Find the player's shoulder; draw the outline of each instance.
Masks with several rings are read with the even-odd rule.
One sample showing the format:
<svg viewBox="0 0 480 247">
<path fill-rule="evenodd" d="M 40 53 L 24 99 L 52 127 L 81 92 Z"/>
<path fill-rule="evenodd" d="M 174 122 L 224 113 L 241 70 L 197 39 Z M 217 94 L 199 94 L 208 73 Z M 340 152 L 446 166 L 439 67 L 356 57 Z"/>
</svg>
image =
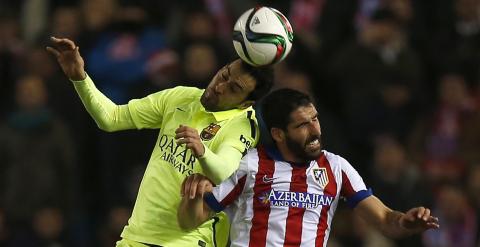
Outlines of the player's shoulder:
<svg viewBox="0 0 480 247">
<path fill-rule="evenodd" d="M 322 152 L 325 157 L 332 167 L 333 166 L 343 166 L 347 164 L 349 165 L 349 163 L 345 158 L 340 155 L 330 152 L 326 150 L 322 150 Z"/>
<path fill-rule="evenodd" d="M 259 153 L 257 148 L 249 148 L 246 153 L 243 157 L 241 161 L 240 169 L 248 171 L 253 170 L 257 170 L 252 166 L 257 166 L 259 161 Z"/>
<path fill-rule="evenodd" d="M 187 97 L 197 97 L 201 95 L 202 94 L 204 90 L 194 87 L 181 86 L 177 86 L 175 87 L 170 89 L 170 93 L 173 94 L 178 95 L 182 95 L 183 98 Z"/>
<path fill-rule="evenodd" d="M 255 112 L 253 108 L 249 108 L 241 113 L 232 117 L 228 121 L 225 125 L 231 131 L 238 132 L 240 133 L 246 131 L 244 130 L 248 130 L 251 132 L 250 135 L 253 139 L 256 139 L 259 133 L 258 122 L 255 116 Z"/>
<path fill-rule="evenodd" d="M 203 90 L 193 87 L 180 86 L 176 86 L 176 87 L 165 89 L 151 95 L 149 96 L 154 98 L 155 99 L 168 99 L 169 102 L 178 102 L 187 101 L 187 102 L 192 100 L 192 98 L 199 98 L 203 92 Z"/>
<path fill-rule="evenodd" d="M 232 121 L 244 122 L 249 120 L 253 120 L 253 121 L 257 122 L 257 120 L 254 108 L 252 107 L 248 107 L 250 108 L 245 109 L 241 114 L 235 115 L 236 116 L 232 118 Z"/>
</svg>

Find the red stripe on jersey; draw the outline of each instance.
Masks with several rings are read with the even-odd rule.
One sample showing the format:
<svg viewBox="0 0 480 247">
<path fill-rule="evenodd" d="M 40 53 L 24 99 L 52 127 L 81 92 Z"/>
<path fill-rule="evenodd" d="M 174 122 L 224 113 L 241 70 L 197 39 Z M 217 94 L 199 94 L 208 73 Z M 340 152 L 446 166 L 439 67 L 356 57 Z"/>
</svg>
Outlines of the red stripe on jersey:
<svg viewBox="0 0 480 247">
<path fill-rule="evenodd" d="M 302 232 L 302 227 L 303 217 L 306 209 L 302 208 L 290 207 L 288 212 L 288 216 L 286 222 L 286 226 L 284 246 L 288 246 L 291 247 L 296 246 L 300 246 L 301 242 Z M 291 180 L 290 187 L 290 191 L 301 192 L 307 192 L 307 180 L 306 171 L 307 167 L 293 167 Z"/>
<path fill-rule="evenodd" d="M 272 183 L 263 181 L 263 177 L 272 178 L 275 170 L 275 165 L 274 161 L 268 158 L 266 151 L 262 147 L 258 147 L 257 149 L 259 157 L 258 171 L 255 178 L 255 184 L 253 188 L 254 193 L 253 198 L 253 211 L 252 226 L 250 230 L 250 235 L 249 246 L 265 246 L 268 228 L 268 222 L 270 211 L 270 203 L 268 200 L 268 193 L 270 192 Z"/>
<path fill-rule="evenodd" d="M 348 177 L 344 171 L 342 171 L 342 182 L 341 195 L 347 197 L 347 198 L 355 194 L 356 193 L 353 188 Z"/>
<path fill-rule="evenodd" d="M 246 179 L 246 175 L 242 177 L 241 177 L 238 182 L 232 190 L 220 203 L 223 207 L 227 207 L 226 206 L 231 204 L 234 200 L 238 198 L 238 197 L 242 192 L 243 191 Z"/>
<path fill-rule="evenodd" d="M 335 198 L 337 193 L 337 186 L 335 178 L 330 165 L 324 154 L 322 154 L 320 158 L 316 160 L 320 168 L 321 166 L 326 168 L 329 181 L 327 185 L 325 186 L 324 191 L 324 195 L 329 195 Z M 324 245 L 324 239 L 328 225 L 328 212 L 331 206 L 322 206 L 318 225 L 317 226 L 317 234 L 315 244 L 315 246 L 320 247 Z"/>
</svg>

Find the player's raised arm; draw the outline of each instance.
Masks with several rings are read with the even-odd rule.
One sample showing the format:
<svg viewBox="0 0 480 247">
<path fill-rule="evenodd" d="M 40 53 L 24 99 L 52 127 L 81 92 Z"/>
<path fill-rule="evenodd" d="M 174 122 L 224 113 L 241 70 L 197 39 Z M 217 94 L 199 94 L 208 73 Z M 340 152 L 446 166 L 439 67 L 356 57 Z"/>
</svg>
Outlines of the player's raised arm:
<svg viewBox="0 0 480 247">
<path fill-rule="evenodd" d="M 411 208 L 408 212 L 404 213 L 390 209 L 386 206 L 375 196 L 370 196 L 358 203 L 354 210 L 365 220 L 370 224 L 378 228 L 385 235 L 393 238 L 404 237 L 413 234 L 420 233 L 429 229 L 435 229 L 439 228 L 439 222 L 438 218 L 431 216 L 429 208 L 421 207 Z"/>
<path fill-rule="evenodd" d="M 117 105 L 109 99 L 96 88 L 92 80 L 86 73 L 84 69 L 84 61 L 80 54 L 78 46 L 71 40 L 64 38 L 59 38 L 51 37 L 52 46 L 46 48 L 48 52 L 54 55 L 66 76 L 74 83 L 75 88 L 83 103 L 86 109 L 98 125 L 100 129 L 111 132 L 112 131 L 131 129 L 135 128 L 135 126 L 132 119 L 127 105 Z"/>
</svg>

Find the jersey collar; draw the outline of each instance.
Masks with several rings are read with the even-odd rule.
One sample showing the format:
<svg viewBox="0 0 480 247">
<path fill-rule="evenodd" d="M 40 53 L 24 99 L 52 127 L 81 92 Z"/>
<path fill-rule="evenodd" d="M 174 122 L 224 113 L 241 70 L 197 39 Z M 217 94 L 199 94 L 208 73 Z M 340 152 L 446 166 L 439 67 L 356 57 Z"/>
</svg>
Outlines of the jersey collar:
<svg viewBox="0 0 480 247">
<path fill-rule="evenodd" d="M 216 121 L 221 121 L 232 118 L 249 110 L 253 110 L 253 108 L 251 106 L 245 109 L 234 109 L 223 111 L 213 112 L 209 112 L 215 117 Z"/>
</svg>

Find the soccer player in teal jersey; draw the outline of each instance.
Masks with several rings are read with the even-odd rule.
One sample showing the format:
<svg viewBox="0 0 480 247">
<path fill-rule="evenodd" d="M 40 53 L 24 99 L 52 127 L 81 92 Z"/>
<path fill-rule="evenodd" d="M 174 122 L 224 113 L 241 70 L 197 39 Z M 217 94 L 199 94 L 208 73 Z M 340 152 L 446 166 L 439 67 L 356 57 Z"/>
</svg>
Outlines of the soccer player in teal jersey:
<svg viewBox="0 0 480 247">
<path fill-rule="evenodd" d="M 252 106 L 254 101 L 268 92 L 273 84 L 273 72 L 271 68 L 254 68 L 240 60 L 236 60 L 219 70 L 205 90 L 191 87 L 177 87 L 157 92 L 141 99 L 135 99 L 124 105 L 116 105 L 98 90 L 84 69 L 84 62 L 75 43 L 68 39 L 52 38 L 52 47 L 47 47 L 48 51 L 54 55 L 66 75 L 72 82 L 86 109 L 101 129 L 107 131 L 150 128 L 159 130 L 158 138 L 141 183 L 132 215 L 121 234 L 122 240 L 118 241 L 116 246 L 225 246 L 228 236 L 228 222 L 224 214 L 219 214 L 192 231 L 184 231 L 177 225 L 177 209 L 180 202 L 180 186 L 185 177 L 195 173 L 202 173 L 218 184 L 227 178 L 238 168 L 240 160 L 248 148 L 256 145 L 258 141 L 258 126 Z"/>
</svg>

